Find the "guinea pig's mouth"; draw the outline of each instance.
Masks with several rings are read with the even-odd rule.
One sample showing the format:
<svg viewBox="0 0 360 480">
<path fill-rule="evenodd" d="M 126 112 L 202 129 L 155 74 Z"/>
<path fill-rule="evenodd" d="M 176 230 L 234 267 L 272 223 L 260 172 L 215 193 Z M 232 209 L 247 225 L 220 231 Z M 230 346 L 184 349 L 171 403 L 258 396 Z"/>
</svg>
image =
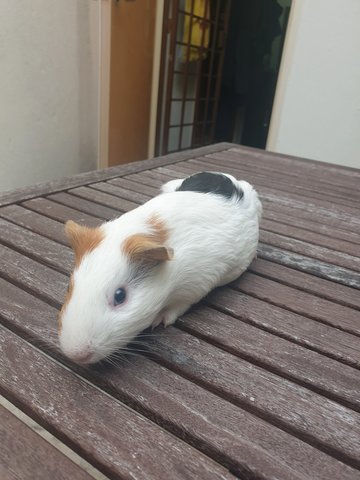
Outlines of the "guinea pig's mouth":
<svg viewBox="0 0 360 480">
<path fill-rule="evenodd" d="M 67 357 L 72 361 L 77 364 L 82 365 L 87 365 L 96 363 L 100 361 L 103 357 L 101 357 L 93 351 L 92 351 L 88 349 L 85 349 L 81 351 L 71 352 L 64 352 Z"/>
</svg>

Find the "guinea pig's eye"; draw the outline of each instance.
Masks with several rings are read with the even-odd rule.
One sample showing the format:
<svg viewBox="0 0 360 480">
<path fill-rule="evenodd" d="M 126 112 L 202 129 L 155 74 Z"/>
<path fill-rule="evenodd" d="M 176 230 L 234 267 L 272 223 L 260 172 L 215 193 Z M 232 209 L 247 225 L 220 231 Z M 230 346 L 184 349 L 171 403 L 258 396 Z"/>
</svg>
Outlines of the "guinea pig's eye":
<svg viewBox="0 0 360 480">
<path fill-rule="evenodd" d="M 125 301 L 126 297 L 126 290 L 123 288 L 119 288 L 115 291 L 114 296 L 114 305 L 116 306 L 123 303 Z"/>
</svg>

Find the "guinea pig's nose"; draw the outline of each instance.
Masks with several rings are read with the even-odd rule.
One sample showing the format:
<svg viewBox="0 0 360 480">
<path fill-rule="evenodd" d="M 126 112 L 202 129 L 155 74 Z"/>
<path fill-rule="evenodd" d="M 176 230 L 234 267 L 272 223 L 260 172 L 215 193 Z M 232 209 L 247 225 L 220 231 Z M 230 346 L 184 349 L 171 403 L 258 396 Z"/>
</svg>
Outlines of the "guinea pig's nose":
<svg viewBox="0 0 360 480">
<path fill-rule="evenodd" d="M 92 357 L 93 353 L 93 352 L 88 349 L 84 349 L 86 350 L 75 352 L 77 353 L 72 353 L 69 357 L 75 362 L 80 364 L 84 364 L 89 363 Z"/>
</svg>

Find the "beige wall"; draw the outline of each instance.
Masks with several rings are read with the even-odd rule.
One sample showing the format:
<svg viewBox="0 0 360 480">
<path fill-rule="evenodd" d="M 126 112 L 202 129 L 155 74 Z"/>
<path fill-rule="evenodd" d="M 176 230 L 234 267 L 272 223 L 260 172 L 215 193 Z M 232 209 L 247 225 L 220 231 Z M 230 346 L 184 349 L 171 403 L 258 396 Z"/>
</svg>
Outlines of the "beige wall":
<svg viewBox="0 0 360 480">
<path fill-rule="evenodd" d="M 0 0 L 0 190 L 23 186 L 96 168 L 98 144 L 98 121 L 99 11 L 98 0 Z"/>
<path fill-rule="evenodd" d="M 273 112 L 267 148 L 273 151 L 351 166 L 360 168 L 360 5 L 360 0 L 294 0 L 290 19 Z"/>
</svg>

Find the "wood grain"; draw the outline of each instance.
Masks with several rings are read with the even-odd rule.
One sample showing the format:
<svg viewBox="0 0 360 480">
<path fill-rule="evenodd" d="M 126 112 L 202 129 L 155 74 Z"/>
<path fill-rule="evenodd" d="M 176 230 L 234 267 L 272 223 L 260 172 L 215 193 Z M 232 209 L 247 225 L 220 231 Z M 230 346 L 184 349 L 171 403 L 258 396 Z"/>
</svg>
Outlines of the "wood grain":
<svg viewBox="0 0 360 480">
<path fill-rule="evenodd" d="M 88 474 L 58 450 L 42 438 L 6 409 L 0 405 L 0 433 L 2 446 L 0 450 L 1 478 L 4 480 L 10 479 L 17 480 L 27 480 L 31 479 L 44 480 L 51 478 L 55 480 L 90 480 L 94 478 Z"/>
<path fill-rule="evenodd" d="M 29 415 L 76 451 L 101 471 L 115 478 L 131 478 L 135 470 L 141 472 L 142 476 L 152 479 L 182 477 L 195 478 L 201 475 L 223 480 L 235 478 L 225 470 L 207 457 L 114 399 L 107 395 L 7 330 L 0 327 L 0 346 L 2 361 L 0 366 L 1 374 L 1 390 L 7 398 L 11 399 Z M 16 370 L 16 375 L 6 373 Z M 49 390 L 49 380 L 53 386 Z"/>
<path fill-rule="evenodd" d="M 111 478 L 162 478 L 245 478 L 249 480 L 335 478 L 360 479 L 360 295 L 360 211 L 359 171 L 226 144 L 182 153 L 20 190 L 3 196 L 4 205 L 0 210 L 0 309 L 2 357 L 0 383 L 2 393 L 81 456 Z M 153 336 L 143 338 L 137 356 L 119 359 L 116 366 L 106 364 L 87 368 L 79 367 L 63 357 L 58 348 L 56 317 L 65 293 L 74 258 L 64 233 L 64 222 L 69 219 L 90 226 L 115 218 L 159 193 L 159 187 L 166 181 L 192 173 L 200 169 L 225 171 L 253 182 L 260 193 L 264 208 L 258 258 L 241 278 L 230 285 L 216 290 L 182 317 L 174 327 L 156 329 Z M 46 444 L 36 453 L 51 452 L 43 462 L 38 461 L 39 475 L 50 468 L 53 449 Z M 16 449 L 22 442 L 14 434 L 6 443 Z M 24 449 L 32 434 L 34 446 L 38 440 L 34 432 L 24 434 Z M 27 458 L 23 468 L 37 467 Z M 15 460 L 5 448 L 7 463 Z M 9 430 L 20 420 L 11 418 Z"/>
<path fill-rule="evenodd" d="M 167 429 L 229 468 L 240 477 L 268 479 L 276 477 L 292 480 L 298 478 L 311 480 L 315 470 L 319 479 L 327 480 L 330 473 L 345 475 L 344 479 L 357 477 L 357 472 L 276 427 L 237 407 L 158 364 L 146 358 L 137 357 L 130 362 L 121 363 L 116 368 L 76 370 L 132 407 L 151 418 Z M 29 298 L 27 294 L 19 296 L 20 290 L 10 285 L 6 286 L 0 281 L 1 288 L 9 298 L 18 298 L 14 309 L 1 303 L 1 316 L 8 319 L 19 332 L 23 331 L 34 340 L 44 339 L 43 346 L 54 349 L 53 339 L 46 326 L 53 317 L 53 331 L 56 332 L 56 311 L 34 297 Z M 22 304 L 28 313 L 24 324 Z"/>
<path fill-rule="evenodd" d="M 359 338 L 345 332 L 297 314 L 274 305 L 270 305 L 266 302 L 241 293 L 237 293 L 229 289 L 217 289 L 207 299 L 207 303 L 223 312 L 274 334 L 348 364 L 360 368 Z"/>
<path fill-rule="evenodd" d="M 49 195 L 47 198 L 52 201 L 60 204 L 66 206 L 70 207 L 84 213 L 88 213 L 94 216 L 102 219 L 111 220 L 118 217 L 120 213 L 118 210 L 101 205 L 67 193 L 62 192 L 57 194 Z"/>
<path fill-rule="evenodd" d="M 360 310 L 360 297 L 357 290 L 305 273 L 283 265 L 278 264 L 259 258 L 251 264 L 249 269 L 257 274 L 284 284 L 324 298 L 340 304 Z"/>
<path fill-rule="evenodd" d="M 243 276 L 232 284 L 233 287 L 240 291 L 265 301 L 270 304 L 276 305 L 317 320 L 330 325 L 360 336 L 360 312 L 346 306 L 337 305 L 332 302 L 278 283 L 278 282 L 263 278 L 248 272 L 247 274 Z"/>
<path fill-rule="evenodd" d="M 355 412 L 311 391 L 277 376 L 264 369 L 212 346 L 191 335 L 169 329 L 167 336 L 160 336 L 154 341 L 161 353 L 157 354 L 168 368 L 172 369 L 231 402 L 252 412 L 271 423 L 323 450 L 359 468 L 360 464 L 360 414 Z"/>
</svg>

